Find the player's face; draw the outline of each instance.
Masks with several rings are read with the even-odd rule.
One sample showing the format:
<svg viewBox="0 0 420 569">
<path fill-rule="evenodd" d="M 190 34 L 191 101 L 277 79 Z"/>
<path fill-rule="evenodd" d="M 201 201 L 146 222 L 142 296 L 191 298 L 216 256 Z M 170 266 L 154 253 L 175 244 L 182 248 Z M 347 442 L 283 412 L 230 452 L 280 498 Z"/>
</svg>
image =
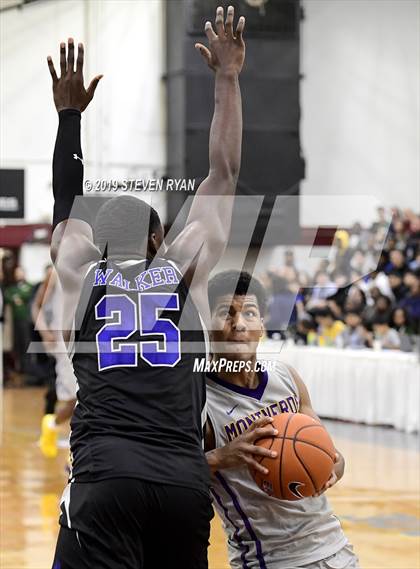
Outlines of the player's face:
<svg viewBox="0 0 420 569">
<path fill-rule="evenodd" d="M 263 324 L 256 296 L 252 295 L 235 295 L 233 298 L 229 295 L 219 297 L 212 315 L 212 330 L 211 337 L 213 348 L 213 353 L 231 360 L 248 360 L 255 356 L 258 344 L 263 332 Z"/>
</svg>

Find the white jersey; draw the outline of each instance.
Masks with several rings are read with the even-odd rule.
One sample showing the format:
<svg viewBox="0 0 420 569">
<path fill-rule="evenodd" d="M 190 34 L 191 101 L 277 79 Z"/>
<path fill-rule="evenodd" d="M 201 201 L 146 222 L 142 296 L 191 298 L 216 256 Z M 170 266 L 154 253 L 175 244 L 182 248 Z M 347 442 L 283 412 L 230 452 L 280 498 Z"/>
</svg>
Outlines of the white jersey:
<svg viewBox="0 0 420 569">
<path fill-rule="evenodd" d="M 216 472 L 212 477 L 211 490 L 215 507 L 221 517 L 228 540 L 228 552 L 232 569 L 292 569 L 324 559 L 336 553 L 348 543 L 341 527 L 339 520 L 333 515 L 325 495 L 314 498 L 307 498 L 297 501 L 285 501 L 270 497 L 257 486 L 248 469 L 244 467 Z M 260 373 L 260 383 L 256 389 L 248 389 L 228 383 L 213 374 L 207 375 L 207 394 L 208 416 L 214 428 L 216 447 L 223 446 L 244 432 L 252 423 L 263 415 L 272 416 L 285 412 L 298 412 L 300 403 L 297 387 L 287 367 L 277 361 L 274 371 Z"/>
</svg>

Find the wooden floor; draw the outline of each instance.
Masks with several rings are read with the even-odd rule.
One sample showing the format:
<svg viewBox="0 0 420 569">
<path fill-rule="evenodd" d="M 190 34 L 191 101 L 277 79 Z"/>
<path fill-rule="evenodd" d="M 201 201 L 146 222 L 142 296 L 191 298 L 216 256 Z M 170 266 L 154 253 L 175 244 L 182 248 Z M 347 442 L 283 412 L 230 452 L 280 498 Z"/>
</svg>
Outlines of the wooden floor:
<svg viewBox="0 0 420 569">
<path fill-rule="evenodd" d="M 341 519 L 346 533 L 354 545 L 364 569 L 420 569 L 420 475 L 418 450 L 369 442 L 369 437 L 334 436 L 336 445 L 346 457 L 347 467 L 345 479 L 328 493 L 335 511 Z M 67 452 L 63 449 L 56 460 L 43 459 L 37 446 L 43 403 L 41 389 L 8 389 L 4 391 L 3 412 L 3 435 L 0 468 L 0 532 L 1 538 L 0 569 L 50 569 L 57 531 L 58 502 L 66 480 L 64 470 Z M 225 542 L 219 520 L 215 519 L 212 529 L 210 556 L 210 569 L 228 569 Z"/>
</svg>

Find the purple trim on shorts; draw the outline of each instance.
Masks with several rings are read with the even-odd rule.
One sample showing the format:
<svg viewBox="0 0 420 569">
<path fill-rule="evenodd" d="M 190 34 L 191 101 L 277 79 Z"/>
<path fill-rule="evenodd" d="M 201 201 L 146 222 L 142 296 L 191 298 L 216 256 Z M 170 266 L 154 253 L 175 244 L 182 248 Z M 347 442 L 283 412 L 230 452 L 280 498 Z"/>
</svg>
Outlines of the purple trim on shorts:
<svg viewBox="0 0 420 569">
<path fill-rule="evenodd" d="M 261 544 L 254 531 L 248 518 L 241 508 L 237 495 L 235 493 L 221 474 L 218 470 L 215 474 L 216 477 L 222 485 L 225 490 L 229 495 L 233 502 L 234 506 L 241 517 L 250 536 L 253 541 L 255 542 L 257 554 L 256 556 L 259 562 L 260 569 L 267 569 L 263 555 L 262 551 Z"/>
<path fill-rule="evenodd" d="M 261 400 L 268 382 L 268 375 L 267 371 L 259 371 L 259 377 L 260 381 L 257 387 L 253 389 L 247 388 L 233 384 L 222 379 L 216 374 L 212 372 L 208 372 L 207 376 L 219 385 L 224 387 L 239 394 L 252 397 L 258 400 Z"/>
<path fill-rule="evenodd" d="M 239 546 L 242 550 L 241 557 L 243 569 L 249 569 L 245 556 L 249 552 L 249 548 L 248 544 L 244 544 L 239 534 L 239 529 L 232 520 L 229 516 L 228 509 L 223 503 L 221 498 L 216 492 L 212 486 L 210 490 L 214 496 L 219 505 L 223 510 L 226 518 L 231 524 L 235 529 L 234 536 Z"/>
</svg>

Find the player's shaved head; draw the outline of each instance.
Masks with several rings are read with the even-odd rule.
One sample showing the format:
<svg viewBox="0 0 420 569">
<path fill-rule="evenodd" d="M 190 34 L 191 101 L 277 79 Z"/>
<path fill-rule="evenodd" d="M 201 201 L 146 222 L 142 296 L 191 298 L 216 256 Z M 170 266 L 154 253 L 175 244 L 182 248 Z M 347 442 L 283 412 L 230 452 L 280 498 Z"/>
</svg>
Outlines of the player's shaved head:
<svg viewBox="0 0 420 569">
<path fill-rule="evenodd" d="M 107 252 L 109 256 L 115 255 L 124 256 L 134 252 L 146 254 L 146 243 L 152 234 L 160 231 L 162 227 L 159 216 L 155 209 L 145 202 L 132 196 L 118 196 L 108 200 L 102 205 L 97 214 L 94 225 L 94 235 L 95 243 L 102 252 L 107 245 Z"/>
</svg>

